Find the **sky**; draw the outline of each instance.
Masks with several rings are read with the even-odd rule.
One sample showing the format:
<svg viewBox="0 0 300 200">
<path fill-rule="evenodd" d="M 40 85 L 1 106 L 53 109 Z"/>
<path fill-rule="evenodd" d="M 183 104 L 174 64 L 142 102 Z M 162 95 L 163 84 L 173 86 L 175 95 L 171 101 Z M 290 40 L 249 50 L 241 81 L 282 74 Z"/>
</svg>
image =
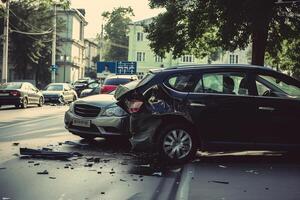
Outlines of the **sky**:
<svg viewBox="0 0 300 200">
<path fill-rule="evenodd" d="M 95 37 L 97 33 L 100 33 L 101 25 L 103 21 L 101 14 L 105 11 L 112 11 L 116 7 L 121 7 L 119 6 L 125 7 L 132 6 L 135 16 L 131 18 L 133 21 L 137 21 L 155 16 L 164 11 L 161 9 L 150 9 L 149 5 L 149 0 L 71 0 L 71 8 L 84 8 L 86 12 L 86 19 L 88 23 L 85 29 L 85 38 L 91 38 Z"/>
</svg>

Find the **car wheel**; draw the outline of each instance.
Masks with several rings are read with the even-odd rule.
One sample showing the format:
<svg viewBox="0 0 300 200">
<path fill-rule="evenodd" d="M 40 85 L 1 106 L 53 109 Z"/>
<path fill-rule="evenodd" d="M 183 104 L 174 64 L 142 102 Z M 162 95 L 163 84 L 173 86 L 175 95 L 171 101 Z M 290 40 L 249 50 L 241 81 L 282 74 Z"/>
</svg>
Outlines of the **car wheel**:
<svg viewBox="0 0 300 200">
<path fill-rule="evenodd" d="M 23 103 L 22 101 L 21 107 L 24 109 L 26 109 L 28 104 L 28 99 L 27 98 L 23 98 Z"/>
<path fill-rule="evenodd" d="M 59 97 L 59 101 L 61 104 L 65 104 L 65 101 L 63 96 L 61 96 Z"/>
<path fill-rule="evenodd" d="M 39 100 L 38 106 L 41 107 L 43 106 L 44 100 L 43 102 L 43 97 L 40 97 Z"/>
<path fill-rule="evenodd" d="M 188 126 L 171 124 L 172 125 L 168 125 L 161 130 L 159 140 L 158 138 L 158 143 L 159 153 L 163 160 L 167 161 L 171 163 L 182 163 L 186 162 L 190 160 L 195 156 L 197 149 L 198 142 L 196 137 L 195 137 L 193 132 L 191 128 L 186 127 Z"/>
</svg>

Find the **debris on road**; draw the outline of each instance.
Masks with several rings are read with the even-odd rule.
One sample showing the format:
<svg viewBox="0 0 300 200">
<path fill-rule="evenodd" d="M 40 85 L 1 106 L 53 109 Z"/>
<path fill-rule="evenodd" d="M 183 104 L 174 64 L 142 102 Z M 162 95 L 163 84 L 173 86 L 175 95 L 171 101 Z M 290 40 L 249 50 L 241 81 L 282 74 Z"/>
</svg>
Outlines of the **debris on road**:
<svg viewBox="0 0 300 200">
<path fill-rule="evenodd" d="M 39 172 L 37 172 L 37 174 L 42 175 L 48 175 L 50 173 L 46 170 Z"/>
<path fill-rule="evenodd" d="M 7 168 L 5 167 L 0 167 L 0 170 L 5 170 Z"/>
<path fill-rule="evenodd" d="M 154 176 L 162 177 L 160 176 L 162 176 L 162 172 L 155 172 L 151 175 Z"/>
<path fill-rule="evenodd" d="M 92 167 L 93 165 L 93 163 L 87 163 L 83 166 L 86 167 Z"/>
<path fill-rule="evenodd" d="M 229 182 L 225 181 L 218 181 L 214 180 L 212 181 L 208 181 L 210 184 L 210 182 L 214 183 L 225 184 L 229 184 Z"/>
<path fill-rule="evenodd" d="M 144 165 L 140 165 L 140 167 L 150 167 L 150 164 L 146 164 Z"/>
<path fill-rule="evenodd" d="M 14 142 L 13 145 L 14 146 L 18 146 L 20 144 L 18 142 Z"/>
<path fill-rule="evenodd" d="M 119 180 L 122 182 L 126 182 L 126 180 L 122 179 Z"/>
<path fill-rule="evenodd" d="M 67 159 L 72 157 L 75 156 L 79 157 L 83 155 L 82 154 L 75 152 L 70 152 L 72 153 L 66 152 L 58 152 L 52 151 L 52 149 L 47 148 L 39 149 L 21 148 L 20 149 L 20 154 L 23 156 L 27 156 L 39 158 L 57 159 L 61 160 L 63 159 Z"/>
<path fill-rule="evenodd" d="M 89 144 L 82 143 L 70 141 L 65 141 L 63 144 L 74 146 L 76 146 L 85 147 L 89 145 Z"/>
<path fill-rule="evenodd" d="M 259 174 L 257 171 L 253 170 L 248 170 L 244 172 L 250 173 L 257 174 L 255 175 Z"/>
<path fill-rule="evenodd" d="M 227 168 L 227 166 L 221 165 L 217 165 L 221 168 Z"/>
<path fill-rule="evenodd" d="M 51 179 L 56 179 L 56 177 L 48 177 Z"/>
<path fill-rule="evenodd" d="M 34 166 L 36 166 L 40 165 L 40 163 L 34 163 Z"/>
</svg>

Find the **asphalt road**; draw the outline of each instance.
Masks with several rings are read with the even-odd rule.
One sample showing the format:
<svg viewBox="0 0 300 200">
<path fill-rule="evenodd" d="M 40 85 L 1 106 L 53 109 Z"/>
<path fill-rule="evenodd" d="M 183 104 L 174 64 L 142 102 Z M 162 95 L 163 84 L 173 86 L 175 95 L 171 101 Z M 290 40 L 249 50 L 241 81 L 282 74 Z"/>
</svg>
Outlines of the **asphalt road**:
<svg viewBox="0 0 300 200">
<path fill-rule="evenodd" d="M 69 108 L 66 106 L 45 106 L 41 108 L 33 107 L 24 110 L 6 107 L 0 109 L 0 199 L 20 199 L 24 200 L 55 199 L 105 199 L 110 200 L 129 199 L 133 200 L 146 199 L 183 199 L 218 199 L 222 200 L 233 199 L 291 199 L 298 200 L 300 196 L 300 163 L 298 155 L 291 155 L 274 152 L 262 152 L 198 153 L 198 157 L 194 161 L 183 166 L 162 165 L 155 157 L 145 154 L 131 152 L 130 144 L 126 141 L 120 139 L 85 141 L 69 133 L 64 129 L 63 118 L 64 112 Z M 32 158 L 20 158 L 19 153 L 19 147 L 36 148 L 50 148 L 54 151 L 73 152 L 80 152 L 83 157 L 77 157 L 67 160 L 51 160 Z M 45 170 L 49 174 L 36 174 Z M 67 140 L 75 143 L 66 143 Z"/>
</svg>

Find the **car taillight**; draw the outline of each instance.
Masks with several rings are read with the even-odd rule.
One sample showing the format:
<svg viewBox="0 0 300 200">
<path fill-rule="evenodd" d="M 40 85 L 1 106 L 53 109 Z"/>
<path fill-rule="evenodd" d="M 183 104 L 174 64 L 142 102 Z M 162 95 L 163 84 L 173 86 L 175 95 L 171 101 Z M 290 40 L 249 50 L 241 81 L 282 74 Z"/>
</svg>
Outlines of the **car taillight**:
<svg viewBox="0 0 300 200">
<path fill-rule="evenodd" d="M 10 91 L 10 95 L 15 96 L 20 96 L 20 92 L 18 91 Z"/>
<path fill-rule="evenodd" d="M 128 109 L 129 113 L 137 113 L 140 109 L 143 104 L 143 101 L 137 100 L 133 100 L 129 101 L 128 105 Z"/>
<path fill-rule="evenodd" d="M 101 94 L 106 94 L 110 92 L 111 92 L 117 88 L 117 86 L 113 85 L 106 85 L 102 86 L 102 87 L 100 91 Z"/>
</svg>

